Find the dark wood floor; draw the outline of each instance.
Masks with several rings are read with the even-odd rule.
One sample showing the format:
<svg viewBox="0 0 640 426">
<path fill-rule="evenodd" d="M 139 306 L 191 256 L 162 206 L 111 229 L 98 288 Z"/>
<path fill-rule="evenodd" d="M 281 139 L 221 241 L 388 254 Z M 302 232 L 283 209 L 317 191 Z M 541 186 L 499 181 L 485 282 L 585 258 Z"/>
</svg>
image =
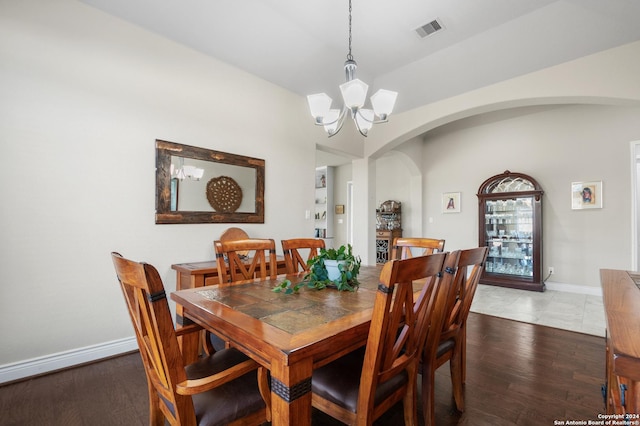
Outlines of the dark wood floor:
<svg viewBox="0 0 640 426">
<path fill-rule="evenodd" d="M 603 338 L 472 313 L 468 322 L 468 368 L 466 389 L 466 412 L 456 413 L 452 399 L 448 365 L 441 367 L 437 372 L 436 425 L 500 426 L 505 425 L 553 425 L 555 420 L 582 420 L 597 419 L 598 413 L 603 413 L 603 401 L 600 390 L 604 375 L 604 359 L 605 343 Z M 0 425 L 6 426 L 147 425 L 147 407 L 146 382 L 139 354 L 134 353 L 104 361 L 0 387 Z M 379 425 L 403 425 L 401 407 L 397 406 L 375 423 Z M 332 426 L 340 423 L 318 412 L 314 412 L 313 425 Z"/>
</svg>

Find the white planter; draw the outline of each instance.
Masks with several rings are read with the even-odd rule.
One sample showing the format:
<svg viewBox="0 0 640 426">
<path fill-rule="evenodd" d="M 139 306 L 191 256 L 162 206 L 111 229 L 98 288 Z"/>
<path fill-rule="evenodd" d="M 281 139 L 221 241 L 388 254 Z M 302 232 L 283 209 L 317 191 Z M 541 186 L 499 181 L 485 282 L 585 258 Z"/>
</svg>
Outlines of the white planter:
<svg viewBox="0 0 640 426">
<path fill-rule="evenodd" d="M 339 279 L 340 279 L 341 273 L 338 267 L 338 264 L 344 264 L 348 262 L 344 260 L 339 261 L 335 260 L 324 260 L 324 264 L 327 270 L 328 276 L 328 277 L 331 281 L 335 281 Z"/>
</svg>

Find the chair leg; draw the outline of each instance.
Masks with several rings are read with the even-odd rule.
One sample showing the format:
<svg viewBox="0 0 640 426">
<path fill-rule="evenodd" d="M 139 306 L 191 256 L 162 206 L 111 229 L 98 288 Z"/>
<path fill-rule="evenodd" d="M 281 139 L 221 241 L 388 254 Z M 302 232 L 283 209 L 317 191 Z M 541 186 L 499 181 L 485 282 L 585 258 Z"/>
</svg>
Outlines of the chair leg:
<svg viewBox="0 0 640 426">
<path fill-rule="evenodd" d="M 460 338 L 461 344 L 461 363 L 462 379 L 462 383 L 466 383 L 466 324 L 463 324 L 460 332 L 461 334 L 459 340 Z"/>
<path fill-rule="evenodd" d="M 435 426 L 435 372 L 433 369 L 433 365 L 423 362 L 422 371 L 422 401 L 424 421 L 425 426 Z"/>
<path fill-rule="evenodd" d="M 404 420 L 405 426 L 418 426 L 417 417 L 417 372 L 415 367 L 409 370 L 409 374 L 413 379 L 409 380 L 407 391 L 403 400 Z"/>
<path fill-rule="evenodd" d="M 463 346 L 460 339 L 459 341 L 454 349 L 450 361 L 450 367 L 452 386 L 453 394 L 457 410 L 463 413 L 464 409 L 463 374 Z"/>
<path fill-rule="evenodd" d="M 266 405 L 266 420 L 271 423 L 271 391 L 268 382 L 268 370 L 262 366 L 258 368 L 258 381 L 259 391 Z"/>
<path fill-rule="evenodd" d="M 148 383 L 149 405 L 149 426 L 165 426 L 165 417 L 160 408 L 160 402 L 158 394 L 150 383 Z"/>
</svg>

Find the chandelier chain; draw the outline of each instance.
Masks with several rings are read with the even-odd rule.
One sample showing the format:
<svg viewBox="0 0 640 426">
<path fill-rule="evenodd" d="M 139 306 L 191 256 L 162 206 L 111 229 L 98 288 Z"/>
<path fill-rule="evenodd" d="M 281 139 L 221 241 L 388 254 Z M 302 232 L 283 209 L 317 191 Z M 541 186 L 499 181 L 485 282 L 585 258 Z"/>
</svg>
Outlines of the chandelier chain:
<svg viewBox="0 0 640 426">
<path fill-rule="evenodd" d="M 352 4 L 351 0 L 349 0 L 349 6 L 348 13 L 349 11 L 348 30 L 348 49 L 347 60 L 351 61 L 353 60 L 352 51 Z"/>
</svg>

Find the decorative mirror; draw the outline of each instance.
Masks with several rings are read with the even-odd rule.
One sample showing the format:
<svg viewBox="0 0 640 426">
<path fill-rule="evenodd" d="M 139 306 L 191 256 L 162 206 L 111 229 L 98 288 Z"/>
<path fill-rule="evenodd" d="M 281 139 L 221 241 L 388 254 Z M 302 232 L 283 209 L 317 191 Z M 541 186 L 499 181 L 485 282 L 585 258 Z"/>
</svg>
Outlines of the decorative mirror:
<svg viewBox="0 0 640 426">
<path fill-rule="evenodd" d="M 264 223 L 264 192 L 265 160 L 201 148 L 156 139 L 156 224 L 197 223 Z"/>
</svg>

